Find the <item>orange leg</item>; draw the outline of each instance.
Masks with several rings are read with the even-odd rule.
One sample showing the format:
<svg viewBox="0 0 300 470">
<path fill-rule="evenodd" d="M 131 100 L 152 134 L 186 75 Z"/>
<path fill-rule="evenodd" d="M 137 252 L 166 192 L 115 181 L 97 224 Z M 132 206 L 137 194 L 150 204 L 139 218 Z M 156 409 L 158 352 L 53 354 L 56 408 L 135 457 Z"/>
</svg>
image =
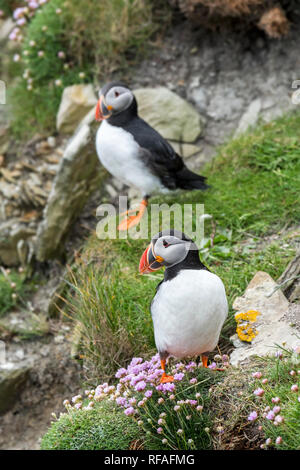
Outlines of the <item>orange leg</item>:
<svg viewBox="0 0 300 470">
<path fill-rule="evenodd" d="M 208 368 L 208 356 L 204 355 L 201 356 L 203 365 L 204 368 Z"/>
<path fill-rule="evenodd" d="M 166 360 L 164 359 L 165 360 L 161 360 L 161 367 L 163 370 L 163 374 L 160 380 L 161 383 L 165 383 L 172 382 L 174 381 L 174 377 L 166 374 L 165 370 Z"/>
<path fill-rule="evenodd" d="M 132 227 L 138 224 L 145 212 L 148 205 L 148 201 L 147 199 L 143 199 L 141 203 L 139 208 L 139 212 L 135 215 L 132 215 L 127 217 L 119 224 L 118 229 L 120 231 L 127 230 Z M 130 210 L 120 215 L 127 214 L 131 212 L 135 212 L 137 211 Z"/>
</svg>

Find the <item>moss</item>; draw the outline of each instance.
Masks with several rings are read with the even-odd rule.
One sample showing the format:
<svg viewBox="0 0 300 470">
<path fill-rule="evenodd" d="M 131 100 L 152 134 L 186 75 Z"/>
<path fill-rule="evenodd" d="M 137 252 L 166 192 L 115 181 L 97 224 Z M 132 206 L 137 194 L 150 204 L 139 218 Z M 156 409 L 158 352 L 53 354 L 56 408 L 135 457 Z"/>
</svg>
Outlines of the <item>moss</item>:
<svg viewBox="0 0 300 470">
<path fill-rule="evenodd" d="M 52 423 L 50 428 L 46 434 L 42 437 L 41 450 L 126 450 L 135 445 L 135 441 L 140 441 L 143 437 L 140 430 L 135 422 L 124 414 L 123 411 L 117 410 L 113 403 L 109 402 L 96 403 L 92 410 L 86 410 L 72 411 L 62 414 L 58 420 Z"/>
</svg>

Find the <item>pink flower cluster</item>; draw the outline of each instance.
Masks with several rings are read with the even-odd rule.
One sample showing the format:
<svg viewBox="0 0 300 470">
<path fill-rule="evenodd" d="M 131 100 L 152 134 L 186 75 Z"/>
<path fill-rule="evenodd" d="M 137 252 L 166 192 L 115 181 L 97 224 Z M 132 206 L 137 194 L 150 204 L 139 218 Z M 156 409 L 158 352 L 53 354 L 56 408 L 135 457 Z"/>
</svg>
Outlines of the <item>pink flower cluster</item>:
<svg viewBox="0 0 300 470">
<path fill-rule="evenodd" d="M 90 400 L 89 406 L 95 402 L 104 399 L 114 400 L 116 404 L 124 409 L 124 413 L 128 416 L 133 416 L 138 414 L 138 410 L 146 405 L 147 401 L 152 398 L 154 392 L 159 392 L 164 396 L 160 396 L 157 400 L 157 405 L 164 404 L 164 397 L 174 401 L 175 397 L 174 394 L 177 384 L 183 380 L 186 375 L 202 366 L 202 362 L 198 364 L 192 361 L 187 364 L 177 363 L 172 372 L 174 376 L 174 382 L 170 383 L 160 383 L 160 379 L 163 373 L 161 367 L 159 355 L 157 354 L 148 361 L 144 361 L 142 358 L 133 358 L 127 368 L 120 368 L 114 376 L 119 380 L 118 385 L 109 385 L 107 382 L 97 386 L 95 390 L 87 391 L 86 394 Z M 179 400 L 173 409 L 178 412 L 182 406 L 188 406 L 195 409 L 198 412 L 202 412 L 203 407 L 198 401 L 200 394 L 195 395 L 195 399 Z M 76 396 L 71 400 L 75 408 L 79 408 L 82 404 L 82 400 L 81 396 Z M 193 385 L 197 385 L 197 379 L 193 378 L 188 381 Z M 69 401 L 67 401 L 67 407 L 71 406 Z M 157 424 L 163 424 L 162 420 Z"/>
<path fill-rule="evenodd" d="M 33 17 L 38 9 L 43 5 L 49 1 L 47 0 L 24 0 L 24 6 L 16 8 L 13 13 L 13 18 L 15 21 L 15 27 L 9 35 L 9 39 L 13 41 L 20 42 L 23 40 L 22 27 L 28 23 Z"/>
</svg>

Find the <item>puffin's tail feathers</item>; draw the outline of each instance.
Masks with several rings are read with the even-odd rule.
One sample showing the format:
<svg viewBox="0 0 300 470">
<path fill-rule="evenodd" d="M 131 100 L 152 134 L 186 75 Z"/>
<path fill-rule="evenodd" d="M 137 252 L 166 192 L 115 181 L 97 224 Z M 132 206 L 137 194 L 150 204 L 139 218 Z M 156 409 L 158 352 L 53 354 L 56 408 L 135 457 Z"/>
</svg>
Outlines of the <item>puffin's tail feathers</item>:
<svg viewBox="0 0 300 470">
<path fill-rule="evenodd" d="M 206 177 L 194 173 L 184 166 L 181 170 L 176 173 L 177 185 L 178 188 L 184 189 L 188 190 L 189 189 L 207 190 L 210 186 L 205 183 L 206 179 Z"/>
</svg>

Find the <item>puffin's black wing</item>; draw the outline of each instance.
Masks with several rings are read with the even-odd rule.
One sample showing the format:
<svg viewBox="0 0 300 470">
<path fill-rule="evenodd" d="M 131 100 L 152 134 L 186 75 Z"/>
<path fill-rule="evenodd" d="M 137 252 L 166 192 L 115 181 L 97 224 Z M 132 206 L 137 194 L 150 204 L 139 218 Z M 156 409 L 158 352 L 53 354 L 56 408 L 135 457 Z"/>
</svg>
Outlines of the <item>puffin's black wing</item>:
<svg viewBox="0 0 300 470">
<path fill-rule="evenodd" d="M 181 157 L 176 153 L 172 147 L 159 133 L 140 118 L 137 117 L 126 124 L 123 128 L 132 134 L 134 138 L 140 147 L 140 155 L 146 165 L 155 175 L 159 177 L 164 186 L 170 189 L 200 189 L 204 190 L 208 188 L 205 182 L 206 178 L 191 171 L 186 167 Z"/>
</svg>

